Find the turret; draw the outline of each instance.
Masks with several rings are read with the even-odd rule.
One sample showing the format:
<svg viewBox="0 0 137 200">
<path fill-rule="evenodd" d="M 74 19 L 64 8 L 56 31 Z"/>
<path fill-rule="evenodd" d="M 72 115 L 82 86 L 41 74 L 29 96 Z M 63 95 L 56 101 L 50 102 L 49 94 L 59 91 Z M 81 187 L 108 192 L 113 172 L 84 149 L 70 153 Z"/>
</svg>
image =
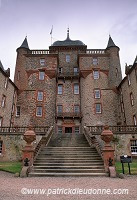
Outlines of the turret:
<svg viewBox="0 0 137 200">
<path fill-rule="evenodd" d="M 109 53 L 109 78 L 108 76 L 109 82 L 109 87 L 112 88 L 113 88 L 119 85 L 122 80 L 121 66 L 120 65 L 119 50 L 120 50 L 118 46 L 116 46 L 111 37 L 110 35 L 109 38 L 108 44 L 106 50 L 107 53 Z"/>
<path fill-rule="evenodd" d="M 21 46 L 18 48 L 17 49 L 17 54 L 16 65 L 14 78 L 14 82 L 18 88 L 20 92 L 21 91 L 22 91 L 26 89 L 27 85 L 27 79 L 28 81 L 26 70 L 26 56 L 25 56 L 28 52 L 29 48 L 27 40 L 27 37 L 26 37 L 23 42 Z"/>
</svg>

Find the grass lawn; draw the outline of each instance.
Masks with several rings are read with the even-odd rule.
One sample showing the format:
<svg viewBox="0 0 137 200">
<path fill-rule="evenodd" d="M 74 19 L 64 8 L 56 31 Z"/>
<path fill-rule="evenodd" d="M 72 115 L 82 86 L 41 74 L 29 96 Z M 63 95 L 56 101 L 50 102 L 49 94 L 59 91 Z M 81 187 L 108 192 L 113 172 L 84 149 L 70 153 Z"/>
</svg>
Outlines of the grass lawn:
<svg viewBox="0 0 137 200">
<path fill-rule="evenodd" d="M 21 169 L 22 163 L 20 162 L 0 162 L 0 171 L 6 171 L 12 173 L 16 173 L 21 171 Z"/>
<path fill-rule="evenodd" d="M 132 161 L 134 162 L 130 163 L 130 168 L 131 174 L 134 174 L 132 175 L 136 174 L 137 176 L 137 161 Z M 119 162 L 114 163 L 116 164 L 116 171 L 119 173 L 123 173 L 122 170 L 122 164 L 123 163 Z M 128 174 L 129 172 L 128 167 L 128 163 L 124 163 L 124 168 L 125 174 Z"/>
</svg>

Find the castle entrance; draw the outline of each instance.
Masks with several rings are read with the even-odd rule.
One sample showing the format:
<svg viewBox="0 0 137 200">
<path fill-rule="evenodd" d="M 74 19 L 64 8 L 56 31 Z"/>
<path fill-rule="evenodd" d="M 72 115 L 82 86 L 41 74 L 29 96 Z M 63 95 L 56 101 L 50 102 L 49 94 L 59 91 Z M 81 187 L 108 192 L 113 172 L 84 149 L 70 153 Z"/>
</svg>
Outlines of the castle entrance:
<svg viewBox="0 0 137 200">
<path fill-rule="evenodd" d="M 72 133 L 72 127 L 65 127 L 65 133 Z"/>
</svg>

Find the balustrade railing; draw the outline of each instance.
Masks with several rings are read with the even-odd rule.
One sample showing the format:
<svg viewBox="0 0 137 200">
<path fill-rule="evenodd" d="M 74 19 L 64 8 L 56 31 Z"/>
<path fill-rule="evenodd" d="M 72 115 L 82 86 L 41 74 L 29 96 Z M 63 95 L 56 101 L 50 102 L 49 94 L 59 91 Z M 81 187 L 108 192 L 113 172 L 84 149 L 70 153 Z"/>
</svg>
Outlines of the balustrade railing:
<svg viewBox="0 0 137 200">
<path fill-rule="evenodd" d="M 24 134 L 28 129 L 28 127 L 0 127 L 0 134 L 7 133 L 8 134 L 15 133 L 20 134 Z M 50 126 L 46 126 L 42 127 L 33 127 L 34 132 L 37 134 L 44 134 L 48 131 L 49 127 Z"/>
<path fill-rule="evenodd" d="M 86 54 L 105 54 L 105 49 L 87 49 L 86 52 Z"/>
<path fill-rule="evenodd" d="M 124 134 L 128 133 L 126 134 L 133 133 L 137 133 L 137 126 L 133 125 L 134 126 L 130 125 L 127 125 L 129 126 L 109 126 L 109 131 L 110 129 L 113 133 L 114 134 Z M 92 134 L 96 134 L 94 135 L 99 134 L 103 131 L 103 126 L 86 126 L 88 127 L 90 132 L 92 132 Z"/>
</svg>

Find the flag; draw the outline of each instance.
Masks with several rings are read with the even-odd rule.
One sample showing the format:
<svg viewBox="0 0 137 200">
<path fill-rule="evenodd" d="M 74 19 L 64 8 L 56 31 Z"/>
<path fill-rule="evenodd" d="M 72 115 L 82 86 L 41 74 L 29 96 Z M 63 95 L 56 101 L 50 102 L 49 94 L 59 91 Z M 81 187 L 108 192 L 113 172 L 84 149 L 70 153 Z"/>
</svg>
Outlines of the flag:
<svg viewBox="0 0 137 200">
<path fill-rule="evenodd" d="M 50 32 L 50 35 L 52 35 L 53 28 L 53 24 Z"/>
</svg>

